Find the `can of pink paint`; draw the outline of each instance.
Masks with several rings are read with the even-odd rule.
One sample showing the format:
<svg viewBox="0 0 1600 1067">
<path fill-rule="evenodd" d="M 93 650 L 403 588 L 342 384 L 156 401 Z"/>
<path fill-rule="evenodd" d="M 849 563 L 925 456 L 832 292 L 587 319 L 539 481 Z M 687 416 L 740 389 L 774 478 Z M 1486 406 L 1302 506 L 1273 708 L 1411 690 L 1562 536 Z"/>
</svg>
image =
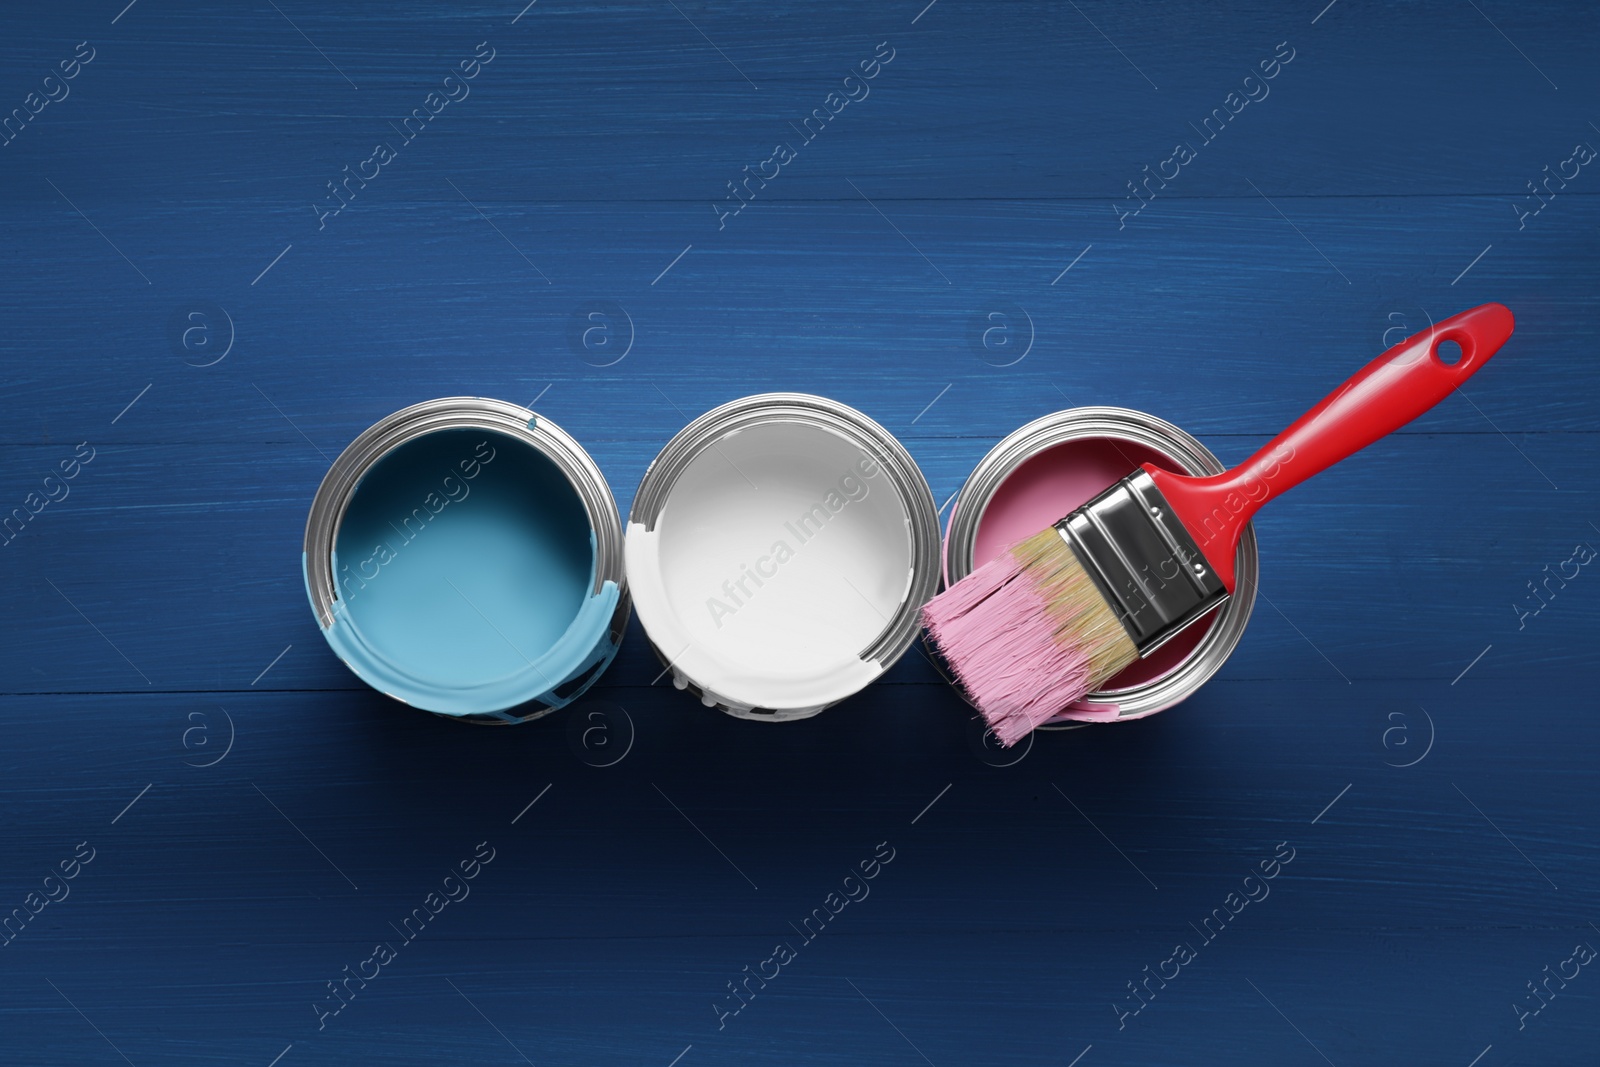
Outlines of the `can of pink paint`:
<svg viewBox="0 0 1600 1067">
<path fill-rule="evenodd" d="M 1193 476 L 1220 473 L 1226 468 L 1202 443 L 1171 423 L 1140 411 L 1113 407 L 1081 407 L 1053 413 L 1025 425 L 1004 438 L 981 460 L 956 496 L 944 540 L 943 563 L 946 586 L 955 583 L 1017 541 L 1046 528 L 1145 462 Z M 1072 728 L 1096 721 L 1118 721 L 1151 715 L 1185 700 L 1219 670 L 1241 638 L 1252 609 L 1259 571 L 1257 544 L 1253 528 L 1246 528 L 1237 554 L 1238 591 L 1208 619 L 1202 620 L 1053 718 L 1045 728 Z"/>
</svg>

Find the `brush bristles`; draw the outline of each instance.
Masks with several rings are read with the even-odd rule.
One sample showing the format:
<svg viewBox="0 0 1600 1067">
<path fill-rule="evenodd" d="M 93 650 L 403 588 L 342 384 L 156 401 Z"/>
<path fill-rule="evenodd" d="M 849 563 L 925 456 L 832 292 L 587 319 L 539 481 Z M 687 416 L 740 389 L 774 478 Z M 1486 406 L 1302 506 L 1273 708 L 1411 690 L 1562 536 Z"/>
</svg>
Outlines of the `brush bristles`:
<svg viewBox="0 0 1600 1067">
<path fill-rule="evenodd" d="M 1138 659 L 1136 647 L 1069 545 L 1055 528 L 1049 528 L 1017 544 L 931 600 L 922 611 L 931 636 L 998 739 L 1008 747 Z"/>
</svg>

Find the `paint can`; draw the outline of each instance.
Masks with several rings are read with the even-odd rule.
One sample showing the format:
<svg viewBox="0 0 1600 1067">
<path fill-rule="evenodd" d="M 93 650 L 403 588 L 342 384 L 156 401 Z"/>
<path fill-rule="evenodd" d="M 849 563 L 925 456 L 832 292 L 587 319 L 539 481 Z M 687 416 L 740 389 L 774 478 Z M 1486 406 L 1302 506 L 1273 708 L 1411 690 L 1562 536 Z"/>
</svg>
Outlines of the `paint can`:
<svg viewBox="0 0 1600 1067">
<path fill-rule="evenodd" d="M 920 608 L 938 586 L 939 523 L 928 483 L 905 448 L 878 423 L 842 403 L 806 394 L 774 393 L 740 399 L 701 415 L 670 440 L 645 473 L 628 520 L 625 553 L 630 585 L 642 626 L 677 687 L 736 717 L 776 722 L 809 717 L 863 689 L 896 662 L 918 637 Z"/>
<path fill-rule="evenodd" d="M 500 724 L 530 721 L 569 703 L 587 689 L 613 659 L 631 611 L 623 570 L 621 522 L 616 504 L 596 463 L 571 436 L 525 407 L 493 399 L 458 397 L 426 401 L 389 415 L 359 435 L 334 461 L 313 499 L 304 538 L 303 569 L 307 592 L 318 626 L 337 655 L 365 682 L 398 701 L 461 721 Z"/>
<path fill-rule="evenodd" d="M 964 579 L 978 564 L 994 558 L 1009 545 L 1050 525 L 1146 461 L 1191 476 L 1221 473 L 1225 466 L 1198 440 L 1169 422 L 1139 411 L 1113 407 L 1080 407 L 1051 414 L 1021 427 L 998 443 L 979 463 L 956 496 L 942 551 L 946 585 Z M 1046 728 L 1072 728 L 1094 722 L 1139 718 L 1169 708 L 1190 696 L 1222 666 L 1241 638 L 1252 609 L 1260 569 L 1254 527 L 1246 527 L 1237 555 L 1238 591 L 1207 619 L 1201 620 L 1047 723 Z"/>
</svg>

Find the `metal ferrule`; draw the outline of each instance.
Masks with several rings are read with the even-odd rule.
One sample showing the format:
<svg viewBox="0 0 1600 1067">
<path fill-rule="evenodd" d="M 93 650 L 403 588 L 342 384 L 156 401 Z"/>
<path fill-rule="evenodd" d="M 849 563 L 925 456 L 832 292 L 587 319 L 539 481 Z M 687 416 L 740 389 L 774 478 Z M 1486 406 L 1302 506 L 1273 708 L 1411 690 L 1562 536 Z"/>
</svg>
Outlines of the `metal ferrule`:
<svg viewBox="0 0 1600 1067">
<path fill-rule="evenodd" d="M 1055 528 L 1071 547 L 1143 657 L 1229 597 L 1228 592 L 1147 472 L 1141 469 L 1111 487 L 1056 524 Z"/>
</svg>

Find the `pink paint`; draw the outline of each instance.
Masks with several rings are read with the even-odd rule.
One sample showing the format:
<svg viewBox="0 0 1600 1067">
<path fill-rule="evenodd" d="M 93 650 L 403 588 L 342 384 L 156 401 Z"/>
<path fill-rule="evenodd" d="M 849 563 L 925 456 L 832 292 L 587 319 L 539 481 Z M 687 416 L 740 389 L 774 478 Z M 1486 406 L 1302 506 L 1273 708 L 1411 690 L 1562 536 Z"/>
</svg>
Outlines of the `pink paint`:
<svg viewBox="0 0 1600 1067">
<path fill-rule="evenodd" d="M 1118 718 L 1118 708 L 1094 707 L 1076 699 L 1087 693 L 1094 653 L 1079 644 L 1062 641 L 1045 619 L 1050 606 L 1037 585 L 1024 575 L 1023 563 L 1014 552 L 1002 552 L 924 606 L 923 617 L 931 639 L 938 646 L 971 703 L 978 707 L 1001 743 L 1009 747 L 1062 712 L 1063 694 L 1072 694 L 1071 718 L 1104 721 Z"/>
<path fill-rule="evenodd" d="M 980 521 L 974 540 L 974 568 L 997 558 L 1009 546 L 1049 526 L 1146 462 L 1183 474 L 1183 467 L 1148 446 L 1114 438 L 1086 438 L 1060 443 L 1029 458 L 1005 478 L 992 497 Z M 1101 692 L 1112 692 L 1156 681 L 1180 667 L 1207 634 L 1216 619 L 1215 613 L 1180 633 L 1148 657 L 1133 664 L 1110 680 Z"/>
</svg>

